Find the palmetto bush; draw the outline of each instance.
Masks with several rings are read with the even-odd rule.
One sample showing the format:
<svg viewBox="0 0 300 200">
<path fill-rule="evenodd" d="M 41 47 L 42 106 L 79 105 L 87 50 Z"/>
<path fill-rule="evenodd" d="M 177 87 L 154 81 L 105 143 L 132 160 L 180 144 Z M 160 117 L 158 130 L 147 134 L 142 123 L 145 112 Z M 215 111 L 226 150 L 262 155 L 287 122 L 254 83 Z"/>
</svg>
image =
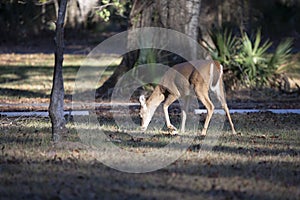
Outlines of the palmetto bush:
<svg viewBox="0 0 300 200">
<path fill-rule="evenodd" d="M 260 87 L 269 85 L 276 75 L 283 72 L 287 69 L 289 62 L 291 53 L 292 41 L 289 39 L 281 42 L 273 53 L 269 53 L 268 51 L 272 44 L 269 40 L 263 42 L 261 36 L 261 30 L 257 31 L 254 37 L 249 37 L 247 33 L 243 32 L 242 31 L 241 36 L 234 36 L 232 32 L 226 29 L 224 31 L 220 30 L 212 31 L 210 35 L 214 46 L 207 44 L 207 48 L 214 60 L 218 60 L 227 70 L 232 71 L 234 82 L 239 82 L 249 87 Z"/>
<path fill-rule="evenodd" d="M 273 70 L 276 74 L 280 74 L 284 72 L 288 69 L 290 63 L 289 62 L 291 58 L 292 44 L 293 44 L 291 39 L 286 39 L 279 44 L 276 49 L 269 61 L 269 65 Z"/>
<path fill-rule="evenodd" d="M 240 46 L 239 41 L 237 37 L 233 36 L 232 32 L 225 29 L 223 33 L 223 31 L 218 31 L 210 33 L 211 38 L 215 46 L 215 48 L 209 46 L 209 49 L 213 58 L 218 60 L 219 61 L 223 64 L 229 66 L 233 63 L 232 62 L 237 54 Z"/>
<path fill-rule="evenodd" d="M 239 80 L 242 76 L 239 67 L 238 63 L 236 63 L 236 56 L 238 55 L 241 44 L 239 38 L 233 35 L 231 31 L 228 31 L 228 29 L 223 30 L 215 30 L 210 33 L 210 36 L 212 40 L 213 44 L 213 46 L 209 45 L 209 43 L 205 43 L 207 48 L 211 55 L 213 59 L 218 61 L 234 74 Z"/>
<path fill-rule="evenodd" d="M 243 33 L 241 39 L 241 46 L 238 54 L 235 58 L 235 60 L 239 65 L 245 77 L 245 83 L 251 86 L 256 86 L 266 84 L 267 80 L 271 74 L 265 72 L 272 68 L 268 64 L 269 60 L 267 50 L 271 47 L 272 43 L 268 41 L 262 43 L 261 38 L 261 32 L 257 31 L 256 35 L 253 41 L 250 39 L 246 33 Z"/>
</svg>

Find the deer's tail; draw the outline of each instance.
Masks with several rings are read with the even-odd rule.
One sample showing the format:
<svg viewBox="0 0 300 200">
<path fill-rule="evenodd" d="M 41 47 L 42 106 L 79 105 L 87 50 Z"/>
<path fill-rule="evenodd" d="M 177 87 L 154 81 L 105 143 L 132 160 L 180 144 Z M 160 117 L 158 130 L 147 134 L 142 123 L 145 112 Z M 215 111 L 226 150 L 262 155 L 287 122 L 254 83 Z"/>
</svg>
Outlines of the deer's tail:
<svg viewBox="0 0 300 200">
<path fill-rule="evenodd" d="M 216 62 L 212 62 L 210 68 L 210 87 L 211 91 L 212 91 L 217 94 L 218 97 L 222 96 L 224 91 L 223 90 L 222 84 L 223 67 L 220 63 Z"/>
</svg>

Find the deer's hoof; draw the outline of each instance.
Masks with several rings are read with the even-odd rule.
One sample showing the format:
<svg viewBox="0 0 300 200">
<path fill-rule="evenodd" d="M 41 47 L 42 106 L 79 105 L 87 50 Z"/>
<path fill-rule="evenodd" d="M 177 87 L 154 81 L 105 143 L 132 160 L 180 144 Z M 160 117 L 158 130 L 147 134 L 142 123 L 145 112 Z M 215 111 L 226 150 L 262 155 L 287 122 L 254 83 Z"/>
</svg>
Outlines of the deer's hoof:
<svg viewBox="0 0 300 200">
<path fill-rule="evenodd" d="M 140 131 L 145 132 L 147 129 L 147 127 L 140 127 Z"/>
<path fill-rule="evenodd" d="M 241 136 L 243 136 L 242 132 L 236 132 L 236 135 Z"/>
<path fill-rule="evenodd" d="M 172 135 L 177 135 L 178 133 L 178 132 L 177 128 L 172 125 L 171 125 L 167 127 L 168 129 L 169 134 Z"/>
<path fill-rule="evenodd" d="M 171 125 L 167 127 L 169 131 L 177 131 L 177 128 L 172 125 Z"/>
<path fill-rule="evenodd" d="M 178 131 L 176 130 L 172 130 L 168 132 L 170 133 L 168 134 L 173 135 L 178 135 Z"/>
<path fill-rule="evenodd" d="M 199 135 L 202 136 L 206 136 L 206 130 L 202 130 L 201 134 Z"/>
</svg>

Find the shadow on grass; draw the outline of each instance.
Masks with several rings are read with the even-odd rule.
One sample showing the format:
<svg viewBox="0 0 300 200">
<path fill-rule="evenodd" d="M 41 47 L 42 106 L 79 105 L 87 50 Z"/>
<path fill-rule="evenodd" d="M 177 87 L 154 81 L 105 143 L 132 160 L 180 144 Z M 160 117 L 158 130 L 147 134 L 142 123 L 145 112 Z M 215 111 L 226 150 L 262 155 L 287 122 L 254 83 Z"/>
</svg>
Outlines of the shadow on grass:
<svg viewBox="0 0 300 200">
<path fill-rule="evenodd" d="M 49 94 L 45 94 L 50 92 L 52 83 L 53 71 L 54 68 L 50 66 L 0 66 L 0 72 L 1 70 L 0 79 L 0 95 L 11 97 L 16 97 L 23 98 L 21 97 L 30 98 L 49 98 Z M 75 81 L 76 75 L 78 71 L 81 66 L 76 65 L 72 66 L 63 66 L 63 74 L 65 83 L 69 82 L 71 83 Z M 84 66 L 87 74 L 87 80 L 95 74 L 95 70 L 97 71 L 105 69 L 104 75 L 110 75 L 117 66 L 113 65 L 106 68 L 102 66 L 98 67 L 92 66 Z M 29 87 L 28 90 L 21 89 L 22 84 L 27 84 L 32 86 L 33 88 L 37 88 L 41 85 L 44 85 L 45 89 L 44 88 L 45 92 L 39 92 L 33 91 L 33 89 Z M 89 73 L 87 72 L 92 71 Z M 20 86 L 20 88 L 17 87 Z"/>
<path fill-rule="evenodd" d="M 292 143 L 295 135 L 290 138 L 282 138 L 274 143 L 268 139 L 254 137 L 250 134 L 243 136 L 231 136 L 226 134 L 219 139 L 226 141 L 227 146 L 218 145 L 214 147 L 213 156 L 205 158 L 189 157 L 197 153 L 190 149 L 185 158 L 181 158 L 169 166 L 158 171 L 142 174 L 131 174 L 123 173 L 107 167 L 95 159 L 90 153 L 76 147 L 68 147 L 67 143 L 63 145 L 65 149 L 60 149 L 52 145 L 48 140 L 50 136 L 50 128 L 43 126 L 28 126 L 25 118 L 25 123 L 21 123 L 17 120 L 1 120 L 2 125 L 0 129 L 0 192 L 2 198 L 13 199 L 41 199 L 45 198 L 56 199 L 174 199 L 281 199 L 297 199 L 299 191 L 300 179 L 299 163 L 296 161 L 300 154 L 299 148 L 288 150 L 288 146 L 297 148 L 297 143 Z M 173 136 L 168 136 L 157 134 L 150 140 L 133 141 L 131 136 L 124 132 L 112 131 L 109 127 L 104 133 L 113 140 L 123 139 L 121 145 L 125 148 L 149 148 L 159 148 L 165 145 Z M 107 118 L 101 118 L 103 125 L 115 126 L 114 121 Z M 70 129 L 70 137 L 74 137 L 78 142 L 75 129 Z M 289 126 L 289 120 L 284 121 L 285 126 Z M 279 156 L 274 161 L 270 156 Z M 50 123 L 46 119 L 43 123 Z M 227 158 L 221 158 L 225 154 Z"/>
<path fill-rule="evenodd" d="M 279 199 L 283 197 L 290 199 L 297 199 L 297 193 L 292 192 L 288 189 L 299 185 L 299 172 L 295 163 L 288 163 L 280 162 L 273 166 L 272 163 L 241 163 L 236 165 L 197 163 L 187 163 L 181 167 L 177 167 L 174 165 L 164 169 L 144 174 L 130 174 L 124 173 L 111 169 L 96 161 L 86 162 L 71 156 L 63 160 L 59 156 L 37 160 L 31 160 L 19 158 L 6 158 L 0 155 L 1 179 L 0 187 L 2 198 L 21 198 L 25 199 L 40 198 L 63 199 L 67 198 L 88 199 L 132 199 L 205 199 L 209 198 L 214 199 Z M 276 191 L 279 187 L 280 191 Z"/>
<path fill-rule="evenodd" d="M 13 89 L 4 88 L 0 88 L 0 96 L 15 97 L 36 98 L 49 98 L 50 96 L 51 95 L 47 94 L 39 92 L 35 92 L 27 90 Z"/>
</svg>

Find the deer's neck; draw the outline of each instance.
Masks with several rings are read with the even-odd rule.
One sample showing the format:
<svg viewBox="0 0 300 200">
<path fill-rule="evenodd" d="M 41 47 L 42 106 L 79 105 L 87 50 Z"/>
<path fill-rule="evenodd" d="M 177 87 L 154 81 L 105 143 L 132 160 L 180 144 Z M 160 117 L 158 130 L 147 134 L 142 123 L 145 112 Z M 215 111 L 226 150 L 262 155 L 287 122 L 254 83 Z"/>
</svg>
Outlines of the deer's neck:
<svg viewBox="0 0 300 200">
<path fill-rule="evenodd" d="M 148 99 L 146 103 L 150 113 L 151 113 L 151 117 L 153 115 L 156 109 L 165 98 L 165 97 L 162 91 L 160 86 L 156 86 L 156 87 L 151 95 Z"/>
</svg>

